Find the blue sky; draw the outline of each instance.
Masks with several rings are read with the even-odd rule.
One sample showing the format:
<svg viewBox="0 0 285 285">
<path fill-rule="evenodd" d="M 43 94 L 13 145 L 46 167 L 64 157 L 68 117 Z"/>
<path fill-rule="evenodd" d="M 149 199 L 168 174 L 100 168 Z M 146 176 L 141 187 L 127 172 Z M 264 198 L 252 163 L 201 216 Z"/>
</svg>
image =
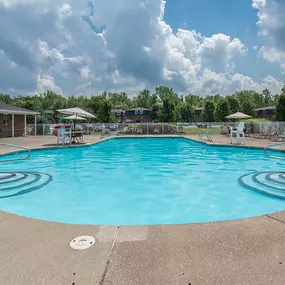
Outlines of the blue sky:
<svg viewBox="0 0 285 285">
<path fill-rule="evenodd" d="M 145 88 L 153 90 L 157 85 L 166 85 L 172 87 L 180 94 L 194 93 L 203 96 L 214 94 L 228 95 L 244 89 L 261 91 L 267 88 L 278 94 L 285 83 L 285 0 L 115 0 L 51 0 L 47 1 L 23 0 L 0 0 L 0 24 L 6 29 L 0 29 L 0 91 L 14 95 L 39 93 L 49 89 L 67 96 L 72 95 L 83 95 L 90 96 L 104 91 L 115 92 L 126 92 L 132 96 Z"/>
<path fill-rule="evenodd" d="M 193 29 L 198 31 L 202 34 L 209 37 L 213 34 L 218 33 L 222 33 L 230 36 L 239 38 L 248 48 L 247 54 L 236 62 L 236 71 L 250 76 L 255 80 L 261 80 L 269 74 L 279 78 L 285 80 L 285 75 L 280 73 L 280 67 L 277 63 L 273 64 L 263 60 L 261 57 L 257 56 L 257 52 L 253 48 L 253 46 L 259 46 L 263 43 L 262 39 L 258 34 L 259 30 L 256 24 L 258 20 L 257 11 L 252 6 L 252 0 L 168 0 L 166 3 L 165 18 L 166 22 L 170 24 L 173 29 L 183 28 L 192 30 Z"/>
</svg>

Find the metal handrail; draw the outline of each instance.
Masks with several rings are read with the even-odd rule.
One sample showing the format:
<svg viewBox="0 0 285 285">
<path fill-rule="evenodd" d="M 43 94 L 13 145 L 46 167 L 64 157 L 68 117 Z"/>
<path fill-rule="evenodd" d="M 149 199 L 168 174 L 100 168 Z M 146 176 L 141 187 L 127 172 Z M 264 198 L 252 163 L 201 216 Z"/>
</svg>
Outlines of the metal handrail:
<svg viewBox="0 0 285 285">
<path fill-rule="evenodd" d="M 280 142 L 282 143 L 271 144 L 267 146 L 264 148 L 264 152 L 267 157 L 272 159 L 276 159 L 285 160 L 285 157 L 276 156 L 272 155 L 269 155 L 267 152 L 268 149 L 269 151 L 269 148 L 277 146 L 285 145 L 285 142 Z"/>
<path fill-rule="evenodd" d="M 23 150 L 28 151 L 28 155 L 26 157 L 22 158 L 12 159 L 4 160 L 0 160 L 0 164 L 1 162 L 5 162 L 20 161 L 28 159 L 31 155 L 31 150 L 28 148 L 16 145 L 5 143 L 0 143 L 0 147 L 1 145 L 4 146 L 8 146 L 14 148 L 22 149 Z"/>
<path fill-rule="evenodd" d="M 204 134 L 206 137 L 206 141 L 210 142 L 214 142 L 213 141 L 210 134 L 209 133 L 208 129 L 204 130 L 203 130 L 199 133 L 198 137 L 200 140 L 204 140 L 203 139 Z"/>
</svg>

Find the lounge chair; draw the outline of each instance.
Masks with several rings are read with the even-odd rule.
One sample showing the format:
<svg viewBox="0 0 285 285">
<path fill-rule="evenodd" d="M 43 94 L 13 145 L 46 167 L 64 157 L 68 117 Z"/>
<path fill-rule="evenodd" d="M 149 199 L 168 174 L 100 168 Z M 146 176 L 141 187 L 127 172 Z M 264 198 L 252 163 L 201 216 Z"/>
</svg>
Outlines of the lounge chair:
<svg viewBox="0 0 285 285">
<path fill-rule="evenodd" d="M 105 129 L 102 131 L 101 138 L 103 138 L 108 136 L 112 136 L 112 134 L 110 130 L 109 129 Z"/>
<path fill-rule="evenodd" d="M 275 128 L 275 131 L 269 139 L 272 141 L 277 142 L 284 142 L 285 140 L 285 135 L 283 131 L 283 133 L 279 135 L 278 129 L 277 131 Z"/>
<path fill-rule="evenodd" d="M 230 143 L 232 144 L 233 139 L 237 139 L 236 140 L 244 143 L 245 145 L 245 139 L 244 126 L 244 122 L 240 122 L 238 125 L 237 129 L 235 131 L 232 126 L 230 129 Z"/>
<path fill-rule="evenodd" d="M 256 134 L 252 135 L 253 138 L 260 139 L 268 139 L 274 141 L 279 135 L 278 136 L 279 130 L 278 132 L 278 127 L 268 126 L 263 129 L 262 133 L 258 134 Z"/>
<path fill-rule="evenodd" d="M 268 138 L 272 135 L 272 131 L 273 127 L 271 126 L 265 126 L 261 132 L 262 133 L 254 134 L 250 137 L 257 139 L 264 139 Z"/>
<path fill-rule="evenodd" d="M 127 133 L 128 127 L 120 127 L 118 132 L 117 135 L 123 135 Z"/>
<path fill-rule="evenodd" d="M 276 134 L 276 136 L 274 136 L 269 140 L 276 142 L 284 142 L 285 140 L 285 135 L 280 135 Z"/>
<path fill-rule="evenodd" d="M 155 127 L 153 134 L 160 134 L 160 130 L 156 128 Z"/>
<path fill-rule="evenodd" d="M 170 132 L 170 134 L 177 135 L 179 135 L 179 131 L 176 129 L 171 129 Z"/>
<path fill-rule="evenodd" d="M 139 127 L 136 131 L 136 134 L 139 135 L 143 135 L 143 130 L 140 128 Z"/>
</svg>

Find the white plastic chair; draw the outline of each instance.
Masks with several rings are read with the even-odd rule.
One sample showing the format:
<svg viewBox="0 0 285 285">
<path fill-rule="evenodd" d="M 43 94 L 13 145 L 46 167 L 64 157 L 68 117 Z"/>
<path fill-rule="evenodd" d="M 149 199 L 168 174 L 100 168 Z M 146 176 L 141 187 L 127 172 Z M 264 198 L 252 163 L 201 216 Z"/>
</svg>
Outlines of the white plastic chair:
<svg viewBox="0 0 285 285">
<path fill-rule="evenodd" d="M 67 143 L 71 144 L 71 128 L 67 129 L 63 127 L 58 129 L 57 130 L 57 144 L 61 144 L 63 145 Z"/>
<path fill-rule="evenodd" d="M 244 126 L 244 122 L 240 122 L 238 125 L 237 129 L 235 131 L 232 126 L 230 129 L 230 143 L 232 144 L 233 139 L 237 139 L 237 143 L 239 141 L 244 143 L 245 145 L 245 139 Z"/>
</svg>

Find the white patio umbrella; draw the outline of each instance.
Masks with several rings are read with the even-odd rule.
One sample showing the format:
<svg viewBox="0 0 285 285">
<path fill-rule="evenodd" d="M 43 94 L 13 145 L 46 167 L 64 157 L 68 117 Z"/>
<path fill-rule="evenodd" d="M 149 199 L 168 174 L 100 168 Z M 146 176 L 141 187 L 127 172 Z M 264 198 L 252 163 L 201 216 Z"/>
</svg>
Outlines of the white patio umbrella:
<svg viewBox="0 0 285 285">
<path fill-rule="evenodd" d="M 74 129 L 75 131 L 75 125 L 76 125 L 75 121 L 77 121 L 78 116 L 82 118 L 84 118 L 83 120 L 87 120 L 85 118 L 97 118 L 94 115 L 80 108 L 76 107 L 75 108 L 61 109 L 60 109 L 56 111 L 63 114 L 72 115 L 69 117 L 64 118 L 66 119 L 75 116 L 75 119 L 73 121 Z M 78 120 L 82 120 L 82 119 L 80 119 Z"/>
<path fill-rule="evenodd" d="M 80 117 L 89 118 L 95 118 L 97 117 L 92 114 L 80 108 L 76 107 L 75 108 L 61 109 L 60 109 L 56 111 L 63 114 L 72 115 L 79 115 Z"/>
<path fill-rule="evenodd" d="M 252 117 L 250 116 L 240 112 L 236 112 L 238 113 L 235 113 L 224 118 L 229 119 L 238 119 L 236 120 L 243 119 L 248 119 Z"/>
<path fill-rule="evenodd" d="M 77 115 L 73 115 L 68 117 L 62 118 L 65 120 L 80 121 L 85 121 L 88 119 L 79 116 Z"/>
<path fill-rule="evenodd" d="M 73 128 L 75 131 L 76 121 L 86 121 L 87 119 L 77 115 L 78 114 L 73 114 L 73 115 L 63 118 L 63 120 L 69 120 L 73 122 Z"/>
</svg>

